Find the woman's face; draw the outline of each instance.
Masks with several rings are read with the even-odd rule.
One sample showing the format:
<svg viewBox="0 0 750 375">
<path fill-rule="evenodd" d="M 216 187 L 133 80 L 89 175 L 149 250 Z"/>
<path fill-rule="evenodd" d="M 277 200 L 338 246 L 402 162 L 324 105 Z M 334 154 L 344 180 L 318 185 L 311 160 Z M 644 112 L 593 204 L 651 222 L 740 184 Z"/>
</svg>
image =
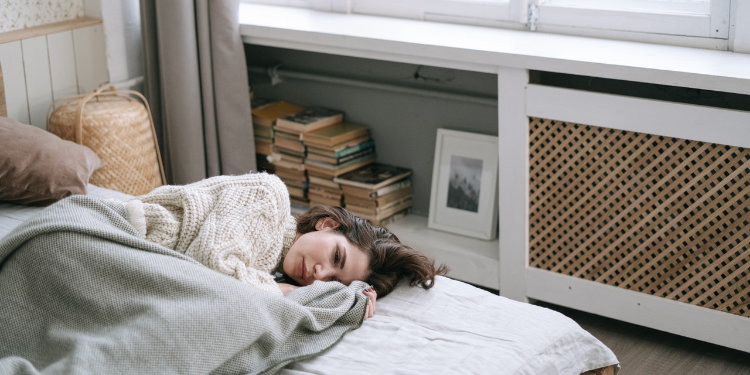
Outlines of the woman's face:
<svg viewBox="0 0 750 375">
<path fill-rule="evenodd" d="M 325 218 L 318 221 L 315 231 L 299 235 L 289 250 L 283 262 L 283 272 L 301 285 L 311 285 L 315 280 L 328 281 L 338 281 L 346 285 L 355 280 L 365 280 L 369 275 L 369 258 L 363 250 L 351 242 L 342 234 L 334 230 L 337 224 L 334 220 Z"/>
</svg>

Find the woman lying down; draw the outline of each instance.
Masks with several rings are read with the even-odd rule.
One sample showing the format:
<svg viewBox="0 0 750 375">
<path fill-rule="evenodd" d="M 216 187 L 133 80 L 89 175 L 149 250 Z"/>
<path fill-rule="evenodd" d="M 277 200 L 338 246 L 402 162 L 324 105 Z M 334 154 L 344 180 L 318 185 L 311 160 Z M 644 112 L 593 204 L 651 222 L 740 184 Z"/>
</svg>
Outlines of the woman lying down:
<svg viewBox="0 0 750 375">
<path fill-rule="evenodd" d="M 165 186 L 126 202 L 75 195 L 49 206 L 0 239 L 0 339 L 0 374 L 75 373 L 272 373 L 288 363 L 321 354 L 375 313 L 375 297 L 387 295 L 402 278 L 427 289 L 446 268 L 436 268 L 433 261 L 402 243 L 387 229 L 376 227 L 338 207 L 314 207 L 296 220 L 291 216 L 288 191 L 279 178 L 262 172 L 236 176 L 219 176 L 183 186 Z M 283 273 L 290 282 L 276 283 L 275 273 Z"/>
<path fill-rule="evenodd" d="M 315 281 L 333 281 L 348 285 L 355 281 L 364 281 L 372 286 L 363 292 L 368 298 L 366 317 L 373 317 L 377 295 L 384 296 L 391 292 L 401 278 L 410 278 L 412 284 L 430 288 L 437 274 L 445 274 L 445 267 L 436 268 L 434 262 L 414 249 L 401 243 L 397 237 L 387 229 L 375 226 L 340 207 L 318 206 L 312 208 L 296 219 L 290 214 L 288 190 L 278 177 L 263 172 L 239 176 L 219 176 L 183 186 L 163 186 L 128 203 L 128 219 L 147 239 L 189 256 L 210 268 L 267 291 L 286 295 L 298 287 L 310 285 Z M 294 283 L 277 283 L 274 275 L 279 271 Z"/>
</svg>

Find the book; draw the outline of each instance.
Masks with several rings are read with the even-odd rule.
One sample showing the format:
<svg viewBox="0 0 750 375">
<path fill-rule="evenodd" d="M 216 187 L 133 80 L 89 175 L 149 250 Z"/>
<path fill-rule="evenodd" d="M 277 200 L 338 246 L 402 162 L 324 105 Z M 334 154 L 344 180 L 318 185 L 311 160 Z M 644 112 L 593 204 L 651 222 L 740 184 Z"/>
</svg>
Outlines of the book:
<svg viewBox="0 0 750 375">
<path fill-rule="evenodd" d="M 362 167 L 375 162 L 376 156 L 375 152 L 371 152 L 340 164 L 333 164 L 316 160 L 306 159 L 304 163 L 304 168 L 327 172 L 334 177 Z"/>
<path fill-rule="evenodd" d="M 303 154 L 306 151 L 305 146 L 296 134 L 280 131 L 275 131 L 274 136 L 273 142 L 274 146 L 279 147 L 293 151 Z"/>
<path fill-rule="evenodd" d="M 251 109 L 252 120 L 254 125 L 266 126 L 267 127 L 272 127 L 279 118 L 295 114 L 304 110 L 304 107 L 281 100 L 256 107 Z"/>
<path fill-rule="evenodd" d="M 409 186 L 381 196 L 373 198 L 349 195 L 345 195 L 345 204 L 352 204 L 361 207 L 372 208 L 383 207 L 406 196 L 413 195 L 413 190 L 411 186 Z"/>
<path fill-rule="evenodd" d="M 410 178 L 406 178 L 389 185 L 385 186 L 375 190 L 346 185 L 340 185 L 345 196 L 349 196 L 367 198 L 375 198 L 386 195 L 403 188 L 412 186 L 412 182 Z"/>
<path fill-rule="evenodd" d="M 343 112 L 332 109 L 319 107 L 305 109 L 296 113 L 285 116 L 277 119 L 275 123 L 275 129 L 284 130 L 295 133 L 304 133 L 309 132 L 329 126 L 335 125 L 343 120 Z"/>
<path fill-rule="evenodd" d="M 276 168 L 276 172 L 274 174 L 278 176 L 283 181 L 288 182 L 293 185 L 301 187 L 305 187 L 307 184 L 307 178 L 304 171 L 295 171 L 284 168 Z"/>
<path fill-rule="evenodd" d="M 385 227 L 393 222 L 402 218 L 406 216 L 410 212 L 411 208 L 407 208 L 398 212 L 397 212 L 390 216 L 378 219 L 373 217 L 365 217 L 368 215 L 356 215 L 361 218 L 367 220 L 376 226 Z"/>
<path fill-rule="evenodd" d="M 292 215 L 297 216 L 305 213 L 309 209 L 310 205 L 309 200 L 295 197 L 290 197 L 290 210 Z"/>
<path fill-rule="evenodd" d="M 310 194 L 314 194 L 318 196 L 333 199 L 341 199 L 343 193 L 339 190 L 335 190 L 313 184 L 310 184 L 308 191 Z"/>
<path fill-rule="evenodd" d="M 303 143 L 300 137 L 300 134 L 284 130 L 280 130 L 276 129 L 278 130 L 274 130 L 274 138 L 277 139 L 281 138 L 282 139 L 286 139 L 290 141 L 293 141 L 298 142 L 301 144 Z"/>
<path fill-rule="evenodd" d="M 356 212 L 376 216 L 393 211 L 394 207 L 399 207 L 398 211 L 399 210 L 411 205 L 413 202 L 413 194 L 408 194 L 410 195 L 403 196 L 381 207 L 366 207 L 357 205 L 350 202 L 345 202 L 346 208 L 352 212 Z"/>
<path fill-rule="evenodd" d="M 311 206 L 318 205 L 341 206 L 341 198 L 332 198 L 320 196 L 308 192 L 308 197 Z"/>
<path fill-rule="evenodd" d="M 271 139 L 273 138 L 273 132 L 272 128 L 258 125 L 253 125 L 254 136 L 256 139 L 260 137 Z"/>
<path fill-rule="evenodd" d="M 280 160 L 298 164 L 303 164 L 305 158 L 295 153 L 291 153 L 284 149 L 280 149 L 276 148 L 270 155 L 270 160 L 275 161 Z"/>
<path fill-rule="evenodd" d="M 373 191 L 397 181 L 405 178 L 411 175 L 412 171 L 407 168 L 380 163 L 372 163 L 367 166 L 342 175 L 335 178 L 333 181 L 343 185 L 353 186 L 368 189 Z"/>
<path fill-rule="evenodd" d="M 339 183 L 334 183 L 331 178 L 325 178 L 313 175 L 309 175 L 309 181 L 311 185 L 314 184 L 320 186 L 326 187 L 330 189 L 335 189 L 341 191 L 341 187 Z"/>
<path fill-rule="evenodd" d="M 364 155 L 374 152 L 374 148 L 370 147 L 370 148 L 363 149 L 353 153 L 339 157 L 337 158 L 318 154 L 314 153 L 308 153 L 307 156 L 308 160 L 317 160 L 328 163 L 333 164 L 341 164 Z"/>
<path fill-rule="evenodd" d="M 305 180 L 300 180 L 299 178 L 295 177 L 291 177 L 279 176 L 279 177 L 287 186 L 291 186 L 302 189 L 306 189 L 307 187 L 307 181 Z"/>
<path fill-rule="evenodd" d="M 266 155 L 270 155 L 272 152 L 272 142 L 269 140 L 264 139 L 260 138 L 255 138 L 255 145 L 256 153 L 259 154 Z"/>
<path fill-rule="evenodd" d="M 360 137 L 329 148 L 323 148 L 311 145 L 307 145 L 308 152 L 331 157 L 341 157 L 358 151 L 367 148 L 374 147 L 374 141 L 370 139 L 369 135 L 364 137 Z"/>
<path fill-rule="evenodd" d="M 355 169 L 359 168 L 368 164 L 374 162 L 375 158 L 374 153 L 372 158 L 368 158 L 356 163 L 343 166 L 338 170 L 333 170 L 321 169 L 314 166 L 306 166 L 306 170 L 307 170 L 309 174 L 327 178 L 334 178 L 337 176 Z"/>
<path fill-rule="evenodd" d="M 353 139 L 365 136 L 369 136 L 369 128 L 365 125 L 347 122 L 341 122 L 330 126 L 326 127 L 306 133 L 302 137 L 303 142 L 307 145 L 313 145 L 325 148 L 331 147 Z"/>
<path fill-rule="evenodd" d="M 304 189 L 295 186 L 287 185 L 287 189 L 289 193 L 290 197 L 305 198 L 305 193 Z"/>
<path fill-rule="evenodd" d="M 284 169 L 302 171 L 303 173 L 306 168 L 304 164 L 285 160 L 279 156 L 275 153 L 270 154 L 272 155 L 267 156 L 267 160 L 272 164 L 278 169 Z"/>
<path fill-rule="evenodd" d="M 390 217 L 398 213 L 411 208 L 413 203 L 413 202 L 410 196 L 409 198 L 401 201 L 389 208 L 381 211 L 375 214 L 368 212 L 358 210 L 356 207 L 352 207 L 346 206 L 346 209 L 355 215 L 363 219 L 370 220 L 373 224 L 378 225 L 385 219 Z"/>
</svg>

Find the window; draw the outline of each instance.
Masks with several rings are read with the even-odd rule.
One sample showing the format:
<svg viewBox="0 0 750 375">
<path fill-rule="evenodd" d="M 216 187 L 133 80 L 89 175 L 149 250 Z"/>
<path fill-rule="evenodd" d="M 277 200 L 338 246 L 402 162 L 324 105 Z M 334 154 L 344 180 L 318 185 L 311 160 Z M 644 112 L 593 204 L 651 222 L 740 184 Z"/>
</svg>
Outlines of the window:
<svg viewBox="0 0 750 375">
<path fill-rule="evenodd" d="M 730 17 L 733 6 L 736 10 L 741 5 L 732 4 L 732 0 L 244 0 L 252 2 L 310 8 L 325 11 L 396 17 L 441 22 L 459 23 L 547 32 L 631 40 L 719 49 L 727 49 L 730 44 Z M 739 22 L 740 17 L 736 16 L 734 22 Z M 750 13 L 745 8 L 740 12 Z"/>
<path fill-rule="evenodd" d="M 538 17 L 532 20 L 538 27 L 549 26 L 570 27 L 681 36 L 712 38 L 728 38 L 730 0 L 552 0 L 534 2 L 531 6 L 538 9 Z"/>
</svg>

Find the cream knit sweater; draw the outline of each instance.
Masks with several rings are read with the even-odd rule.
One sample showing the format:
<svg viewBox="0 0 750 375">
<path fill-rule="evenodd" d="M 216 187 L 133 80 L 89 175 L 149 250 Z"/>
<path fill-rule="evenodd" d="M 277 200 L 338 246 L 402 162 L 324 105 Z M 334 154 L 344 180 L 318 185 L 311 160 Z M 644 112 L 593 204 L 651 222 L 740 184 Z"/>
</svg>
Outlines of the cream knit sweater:
<svg viewBox="0 0 750 375">
<path fill-rule="evenodd" d="M 148 239 L 191 257 L 210 268 L 271 292 L 282 294 L 271 275 L 293 242 L 296 234 L 296 221 L 290 213 L 290 204 L 288 191 L 282 181 L 276 176 L 264 173 L 252 173 L 238 176 L 218 176 L 183 186 L 171 185 L 159 187 L 151 192 L 127 203 L 129 220 L 137 230 Z"/>
</svg>

